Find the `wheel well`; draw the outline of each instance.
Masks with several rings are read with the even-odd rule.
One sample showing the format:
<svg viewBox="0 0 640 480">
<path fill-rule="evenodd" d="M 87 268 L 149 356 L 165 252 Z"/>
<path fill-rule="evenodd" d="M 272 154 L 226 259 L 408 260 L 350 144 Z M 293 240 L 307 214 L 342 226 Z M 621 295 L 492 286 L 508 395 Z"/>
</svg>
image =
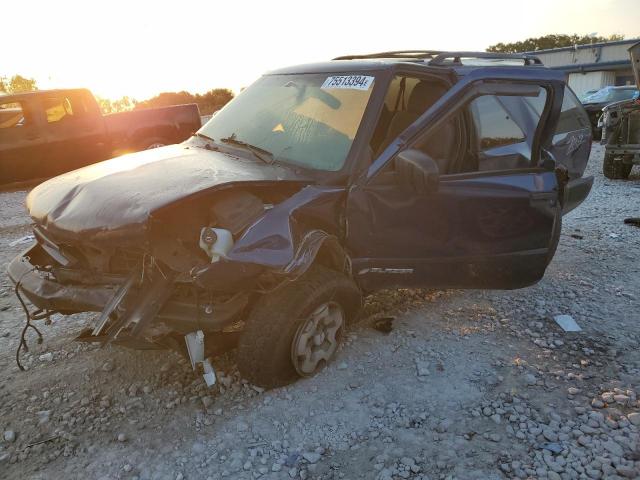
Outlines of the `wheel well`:
<svg viewBox="0 0 640 480">
<path fill-rule="evenodd" d="M 175 130 L 174 130 L 169 126 L 162 125 L 151 128 L 143 128 L 135 132 L 132 137 L 132 143 L 139 146 L 151 140 L 164 140 L 170 143 L 173 143 L 172 139 L 176 136 Z"/>
<path fill-rule="evenodd" d="M 350 258 L 335 237 L 327 237 L 318 251 L 313 263 L 321 265 L 333 270 L 344 273 L 351 277 L 351 262 Z"/>
</svg>

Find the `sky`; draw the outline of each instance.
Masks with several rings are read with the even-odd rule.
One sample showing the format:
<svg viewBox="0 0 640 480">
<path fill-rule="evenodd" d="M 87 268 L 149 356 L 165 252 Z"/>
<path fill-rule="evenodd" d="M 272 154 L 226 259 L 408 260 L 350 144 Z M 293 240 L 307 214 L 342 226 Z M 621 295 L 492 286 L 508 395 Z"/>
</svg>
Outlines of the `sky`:
<svg viewBox="0 0 640 480">
<path fill-rule="evenodd" d="M 0 7 L 1 18 L 0 76 L 20 75 L 35 78 L 40 89 L 87 87 L 101 97 L 116 99 L 126 95 L 141 100 L 163 91 L 186 91 L 202 93 L 213 88 L 230 88 L 236 92 L 250 84 L 265 71 L 285 66 L 326 60 L 340 55 L 404 49 L 480 50 L 499 42 L 510 42 L 552 33 L 612 35 L 621 33 L 627 38 L 640 37 L 638 0 L 538 0 L 430 1 L 426 0 L 376 1 L 321 0 L 251 1 L 182 0 L 178 1 L 112 0 L 98 2 L 89 0 L 31 0 L 27 2 L 4 2 Z"/>
</svg>

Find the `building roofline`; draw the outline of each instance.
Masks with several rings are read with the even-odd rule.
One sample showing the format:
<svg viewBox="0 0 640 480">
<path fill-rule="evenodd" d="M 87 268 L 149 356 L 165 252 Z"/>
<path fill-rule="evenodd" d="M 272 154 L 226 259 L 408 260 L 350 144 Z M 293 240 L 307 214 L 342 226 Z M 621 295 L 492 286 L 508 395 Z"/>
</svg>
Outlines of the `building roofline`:
<svg viewBox="0 0 640 480">
<path fill-rule="evenodd" d="M 640 42 L 640 37 L 635 38 L 608 42 L 602 42 L 572 46 L 549 49 L 529 51 L 524 53 L 537 55 L 539 54 L 552 53 L 556 52 L 577 50 L 586 49 L 597 47 L 609 46 L 624 45 L 628 44 L 631 45 Z"/>
<path fill-rule="evenodd" d="M 561 70 L 567 73 L 580 73 L 603 70 L 618 70 L 626 68 L 631 68 L 631 64 L 629 60 L 616 60 L 618 61 L 601 62 L 597 62 L 582 64 L 572 64 L 546 67 L 555 70 Z"/>
</svg>

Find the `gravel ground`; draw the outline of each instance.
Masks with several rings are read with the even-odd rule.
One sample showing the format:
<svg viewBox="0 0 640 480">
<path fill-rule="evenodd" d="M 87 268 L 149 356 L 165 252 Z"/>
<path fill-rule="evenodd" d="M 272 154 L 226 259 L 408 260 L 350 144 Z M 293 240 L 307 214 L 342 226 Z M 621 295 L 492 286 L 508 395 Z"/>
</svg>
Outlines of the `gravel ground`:
<svg viewBox="0 0 640 480">
<path fill-rule="evenodd" d="M 0 477 L 19 479 L 291 479 L 359 479 L 640 478 L 640 296 L 640 229 L 622 223 L 626 216 L 640 216 L 640 177 L 634 173 L 629 181 L 608 181 L 601 176 L 602 148 L 594 144 L 589 170 L 597 179 L 588 201 L 565 217 L 560 246 L 543 280 L 535 286 L 515 291 L 382 291 L 368 298 L 364 320 L 351 328 L 337 360 L 317 377 L 300 381 L 289 387 L 265 392 L 239 379 L 232 354 L 215 359 L 220 384 L 209 391 L 185 361 L 173 353 L 132 351 L 117 347 L 100 348 L 71 341 L 90 316 L 54 317 L 52 325 L 42 327 L 45 340 L 39 345 L 29 336 L 30 352 L 23 357 L 29 371 L 19 372 L 13 361 L 19 332 L 24 320 L 7 277 L 0 279 L 0 433 Z M 22 203 L 26 192 L 1 193 L 0 263 L 10 261 L 25 245 L 8 246 L 10 242 L 30 233 Z M 584 331 L 565 333 L 552 320 L 556 314 L 570 314 Z M 371 327 L 379 315 L 395 315 L 392 330 L 386 334 Z"/>
</svg>

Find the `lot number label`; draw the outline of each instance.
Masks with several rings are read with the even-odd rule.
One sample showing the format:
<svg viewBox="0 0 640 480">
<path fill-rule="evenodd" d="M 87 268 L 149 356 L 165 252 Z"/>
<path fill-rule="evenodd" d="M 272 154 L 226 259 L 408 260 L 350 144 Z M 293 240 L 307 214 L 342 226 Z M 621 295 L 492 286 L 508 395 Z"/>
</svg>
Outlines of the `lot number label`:
<svg viewBox="0 0 640 480">
<path fill-rule="evenodd" d="M 368 90 L 374 80 L 374 76 L 351 75 L 346 76 L 331 76 L 326 79 L 320 89 L 347 89 Z"/>
</svg>

